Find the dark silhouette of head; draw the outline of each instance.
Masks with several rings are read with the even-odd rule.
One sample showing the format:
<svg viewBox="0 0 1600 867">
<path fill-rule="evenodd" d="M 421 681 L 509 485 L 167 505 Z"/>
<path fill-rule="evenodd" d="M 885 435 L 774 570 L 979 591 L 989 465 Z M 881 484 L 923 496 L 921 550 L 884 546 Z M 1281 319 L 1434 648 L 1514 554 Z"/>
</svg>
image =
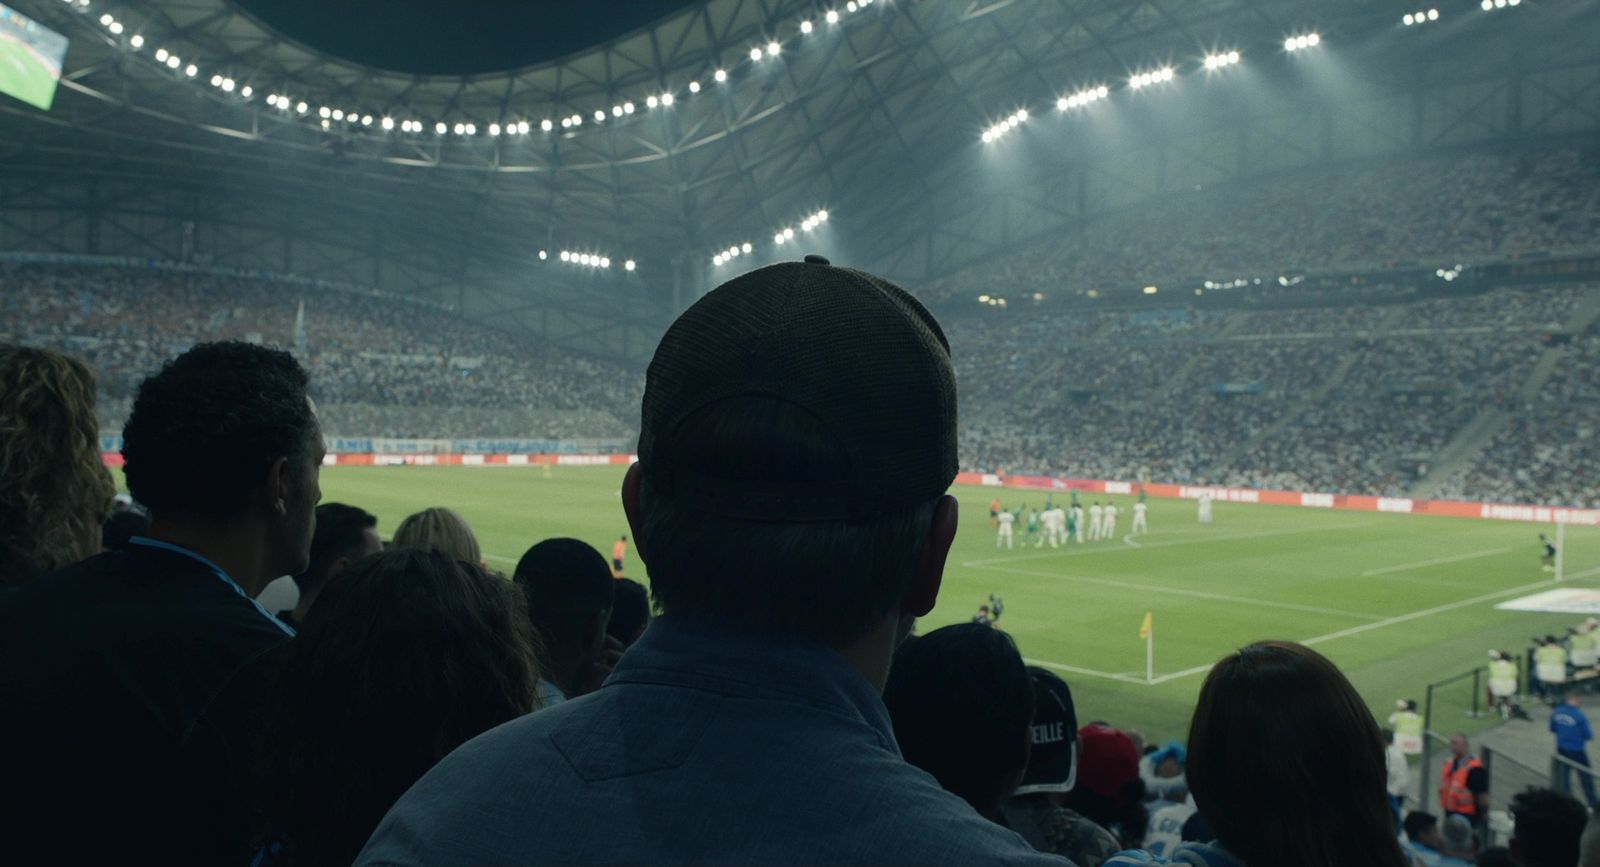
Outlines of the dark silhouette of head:
<svg viewBox="0 0 1600 867">
<path fill-rule="evenodd" d="M 601 656 L 614 600 L 616 582 L 604 557 L 587 543 L 571 538 L 548 539 L 530 547 L 517 564 L 512 578 L 525 596 L 526 608 L 542 644 L 541 658 L 546 677 L 571 698 L 590 685 L 584 676 Z"/>
</svg>

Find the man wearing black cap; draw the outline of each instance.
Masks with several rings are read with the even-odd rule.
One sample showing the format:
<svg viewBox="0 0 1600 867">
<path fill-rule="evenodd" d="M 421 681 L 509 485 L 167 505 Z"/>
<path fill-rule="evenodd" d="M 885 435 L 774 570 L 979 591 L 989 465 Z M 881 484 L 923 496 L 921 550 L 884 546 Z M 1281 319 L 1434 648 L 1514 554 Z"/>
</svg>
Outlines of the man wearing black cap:
<svg viewBox="0 0 1600 867">
<path fill-rule="evenodd" d="M 882 864 L 1053 863 L 903 761 L 880 696 L 896 646 L 934 605 L 957 522 L 956 501 L 945 493 L 956 472 L 956 396 L 947 340 L 930 314 L 904 291 L 881 279 L 810 257 L 744 274 L 703 297 L 668 329 L 648 370 L 637 462 L 623 483 L 624 510 L 662 612 L 597 692 L 502 726 L 455 750 L 401 799 L 376 831 L 358 864 L 517 863 L 777 863 Z"/>
<path fill-rule="evenodd" d="M 1032 732 L 1032 750 L 1025 776 L 1002 812 L 1003 821 L 1039 850 L 1066 856 L 1082 867 L 1096 867 L 1122 848 L 1110 832 L 1064 805 L 1064 795 L 1076 787 L 1079 761 L 1079 730 L 1070 687 L 1054 673 L 1036 666 L 1027 667 L 1036 696 Z"/>
</svg>

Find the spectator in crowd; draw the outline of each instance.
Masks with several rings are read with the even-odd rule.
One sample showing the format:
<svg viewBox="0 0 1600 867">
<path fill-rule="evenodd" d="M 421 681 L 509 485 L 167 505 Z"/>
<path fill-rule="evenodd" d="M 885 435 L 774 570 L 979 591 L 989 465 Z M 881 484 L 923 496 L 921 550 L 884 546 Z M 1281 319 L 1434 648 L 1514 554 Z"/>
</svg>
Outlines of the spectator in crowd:
<svg viewBox="0 0 1600 867">
<path fill-rule="evenodd" d="M 1137 848 L 1143 845 L 1143 838 L 1149 822 L 1149 814 L 1144 802 L 1145 794 L 1144 782 L 1139 773 L 1139 754 L 1134 742 L 1126 733 L 1101 723 L 1092 723 L 1079 730 L 1080 766 L 1077 783 L 1064 799 L 1067 806 L 1114 834 L 1123 848 Z"/>
<path fill-rule="evenodd" d="M 252 600 L 272 577 L 303 571 L 308 561 L 323 449 L 317 418 L 306 392 L 307 374 L 289 354 L 242 343 L 198 345 L 142 384 L 123 435 L 126 476 L 132 495 L 153 513 L 149 535 L 29 584 L 0 609 L 0 761 L 11 797 L 3 808 L 9 831 L 0 837 L 0 862 L 111 863 L 133 859 L 154 864 L 240 863 L 248 844 L 250 814 L 244 761 L 265 707 L 271 658 L 293 632 Z"/>
<path fill-rule="evenodd" d="M 1480 847 L 1480 841 L 1472 823 L 1466 817 L 1456 814 L 1446 816 L 1441 824 L 1440 833 L 1445 846 L 1445 850 L 1466 863 L 1470 863 L 1475 857 Z"/>
<path fill-rule="evenodd" d="M 101 548 L 101 525 L 110 512 L 115 488 L 100 456 L 97 418 L 95 412 L 96 382 L 88 367 L 75 359 L 52 351 L 0 345 L 0 603 L 24 583 L 97 553 Z"/>
<path fill-rule="evenodd" d="M 1427 812 L 1414 811 L 1407 814 L 1402 824 L 1409 852 L 1423 867 L 1466 867 L 1470 862 L 1453 854 L 1451 845 L 1445 840 L 1437 817 Z"/>
<path fill-rule="evenodd" d="M 1064 856 L 1080 867 L 1098 867 L 1121 847 L 1110 832 L 1065 806 L 1063 797 L 1075 787 L 1078 773 L 1079 743 L 1075 706 L 1068 685 L 1052 672 L 1035 666 L 1027 667 L 1036 701 L 1032 726 L 1032 745 L 1026 772 L 1012 799 L 1003 807 L 1004 825 L 1013 829 L 1038 850 Z"/>
<path fill-rule="evenodd" d="M 1489 782 L 1487 770 L 1482 761 L 1470 752 L 1470 744 L 1465 734 L 1457 731 L 1450 739 L 1451 758 L 1444 763 L 1439 794 L 1441 809 L 1446 815 L 1461 815 L 1476 827 L 1481 827 L 1486 823 L 1489 806 Z"/>
<path fill-rule="evenodd" d="M 262 738 L 266 815 L 275 834 L 261 863 L 305 867 L 348 866 L 394 801 L 442 757 L 471 737 L 535 708 L 537 673 L 532 632 L 514 587 L 472 565 L 435 552 L 401 549 L 362 560 L 321 590 L 318 603 L 285 656 Z M 364 526 L 351 509 L 352 526 Z"/>
<path fill-rule="evenodd" d="M 317 506 L 315 527 L 307 569 L 292 576 L 299 595 L 294 609 L 277 612 L 278 618 L 298 630 L 315 602 L 329 581 L 346 571 L 354 563 L 383 549 L 383 543 L 376 530 L 377 518 L 359 508 L 341 503 L 327 503 Z"/>
<path fill-rule="evenodd" d="M 459 513 L 445 507 L 432 507 L 406 517 L 395 530 L 391 543 L 394 547 L 439 552 L 460 561 L 482 566 L 484 562 L 478 542 L 470 526 Z"/>
<path fill-rule="evenodd" d="M 622 504 L 662 612 L 597 693 L 500 727 L 460 747 L 398 801 L 357 864 L 650 862 L 1009 864 L 1055 863 L 902 760 L 880 694 L 897 644 L 934 605 L 957 520 L 955 500 L 945 493 L 956 472 L 956 396 L 946 340 L 932 316 L 905 292 L 883 280 L 812 258 L 748 272 L 700 298 L 668 329 L 651 364 L 643 405 L 639 458 L 624 480 Z"/>
<path fill-rule="evenodd" d="M 521 588 L 528 612 L 541 645 L 539 695 L 541 706 L 547 708 L 595 690 L 610 672 L 621 650 L 620 642 L 608 637 L 607 628 L 615 598 L 615 581 L 598 551 L 577 539 L 561 538 L 542 541 L 529 548 L 516 565 L 513 580 Z"/>
<path fill-rule="evenodd" d="M 150 518 L 142 510 L 124 509 L 113 512 L 104 522 L 101 529 L 101 541 L 103 550 L 122 550 L 127 548 L 133 537 L 147 535 L 150 525 Z"/>
<path fill-rule="evenodd" d="M 1145 781 L 1146 799 L 1150 801 L 1173 803 L 1183 802 L 1188 792 L 1184 769 L 1187 758 L 1187 750 L 1180 742 L 1169 742 L 1159 747 L 1143 748 L 1142 737 L 1137 731 L 1127 730 L 1128 734 L 1142 754 L 1140 760 L 1140 776 Z"/>
<path fill-rule="evenodd" d="M 1556 737 L 1557 752 L 1560 757 L 1585 769 L 1590 767 L 1586 744 L 1595 737 L 1589 722 L 1581 707 L 1582 702 L 1577 692 L 1568 694 L 1564 703 L 1553 712 L 1548 726 Z M 1586 771 L 1578 771 L 1578 777 L 1587 803 L 1592 808 L 1600 805 L 1600 801 L 1597 797 L 1592 775 Z M 1561 789 L 1570 793 L 1573 769 L 1570 764 L 1561 763 Z"/>
<path fill-rule="evenodd" d="M 1153 759 L 1150 779 L 1161 797 L 1149 804 L 1150 817 L 1144 839 L 1144 847 L 1154 855 L 1161 856 L 1173 851 L 1184 841 L 1183 829 L 1198 811 L 1189 793 L 1183 767 L 1187 760 L 1187 751 L 1181 744 L 1170 743 L 1146 757 L 1145 761 Z"/>
<path fill-rule="evenodd" d="M 1589 818 L 1589 811 L 1573 797 L 1548 789 L 1528 789 L 1513 796 L 1509 809 L 1514 827 L 1508 847 L 1516 867 L 1577 867 L 1580 859 L 1580 846 Z"/>
<path fill-rule="evenodd" d="M 1379 728 L 1361 697 L 1333 664 L 1310 648 L 1287 642 L 1260 642 L 1223 658 L 1212 670 L 1203 685 L 1190 727 L 1188 781 L 1200 814 L 1217 836 L 1215 844 L 1183 844 L 1173 853 L 1172 862 L 1255 867 L 1351 867 L 1405 867 L 1407 860 L 1398 842 L 1385 791 L 1384 750 Z M 1115 857 L 1108 864 L 1115 867 L 1152 861 L 1147 852 Z"/>
<path fill-rule="evenodd" d="M 985 817 L 1000 823 L 1001 808 L 1017 788 L 1029 759 L 1030 727 L 1034 709 L 1034 688 L 1012 639 L 1004 633 L 979 623 L 949 625 L 905 642 L 896 653 L 882 697 L 894 727 L 895 738 L 906 761 L 930 773 L 945 790 L 963 798 Z"/>
<path fill-rule="evenodd" d="M 651 617 L 649 594 L 645 587 L 633 579 L 623 578 L 616 581 L 615 600 L 607 627 L 607 634 L 625 649 L 632 646 L 648 627 Z"/>
</svg>

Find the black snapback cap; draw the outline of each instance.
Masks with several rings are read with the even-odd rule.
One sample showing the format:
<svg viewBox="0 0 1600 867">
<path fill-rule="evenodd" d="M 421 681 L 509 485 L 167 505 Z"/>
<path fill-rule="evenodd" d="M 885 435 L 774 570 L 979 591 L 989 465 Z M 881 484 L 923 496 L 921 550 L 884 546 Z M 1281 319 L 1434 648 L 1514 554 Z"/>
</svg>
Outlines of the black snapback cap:
<svg viewBox="0 0 1600 867">
<path fill-rule="evenodd" d="M 649 365 L 641 415 L 639 458 L 654 493 L 711 514 L 755 521 L 795 522 L 869 519 L 922 503 L 947 491 L 957 471 L 956 439 L 957 399 L 948 341 L 933 316 L 901 287 L 868 273 L 834 266 L 821 256 L 807 256 L 805 261 L 774 264 L 734 278 L 699 299 L 670 326 Z M 684 421 L 715 403 L 739 397 L 758 397 L 783 401 L 815 417 L 836 439 L 850 461 L 834 479 L 795 480 L 775 471 L 770 477 L 733 477 L 712 467 L 686 467 L 676 460 L 677 431 Z"/>
<path fill-rule="evenodd" d="M 1079 732 L 1073 699 L 1069 686 L 1058 676 L 1042 667 L 1028 666 L 1027 670 L 1035 691 L 1035 712 L 1032 725 L 1033 747 L 1025 774 L 1014 794 L 1069 792 L 1075 787 L 1079 761 Z"/>
</svg>

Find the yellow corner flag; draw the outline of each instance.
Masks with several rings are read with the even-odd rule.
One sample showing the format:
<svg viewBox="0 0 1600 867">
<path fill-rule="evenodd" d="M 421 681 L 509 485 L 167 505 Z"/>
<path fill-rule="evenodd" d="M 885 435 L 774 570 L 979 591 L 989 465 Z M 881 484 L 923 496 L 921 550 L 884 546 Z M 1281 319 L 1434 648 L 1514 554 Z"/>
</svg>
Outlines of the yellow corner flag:
<svg viewBox="0 0 1600 867">
<path fill-rule="evenodd" d="M 1144 617 L 1139 633 L 1139 639 L 1148 639 L 1153 631 L 1153 612 L 1147 612 Z"/>
</svg>

